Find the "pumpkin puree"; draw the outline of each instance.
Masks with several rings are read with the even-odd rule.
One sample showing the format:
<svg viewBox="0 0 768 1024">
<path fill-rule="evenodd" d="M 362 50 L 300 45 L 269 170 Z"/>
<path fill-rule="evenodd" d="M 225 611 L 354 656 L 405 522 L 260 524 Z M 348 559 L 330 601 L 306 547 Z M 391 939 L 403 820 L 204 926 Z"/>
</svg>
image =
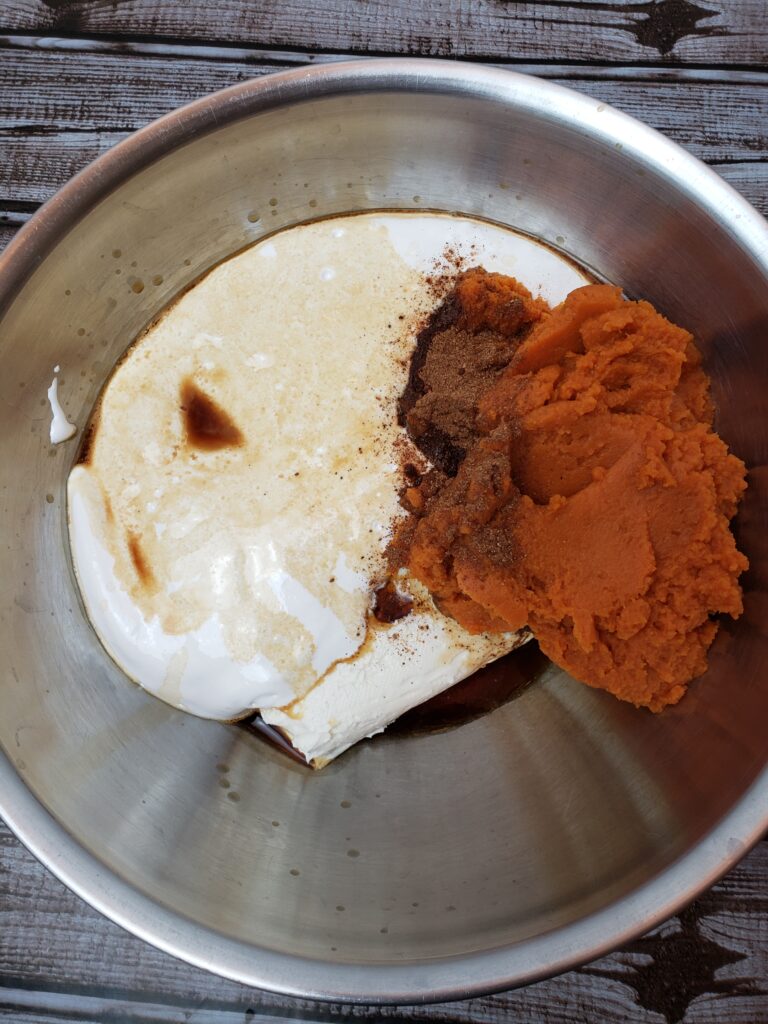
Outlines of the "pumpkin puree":
<svg viewBox="0 0 768 1024">
<path fill-rule="evenodd" d="M 435 321 L 440 329 L 464 331 L 464 344 L 452 346 L 466 355 L 480 331 L 488 348 L 488 331 L 517 333 L 513 353 L 492 378 L 475 401 L 472 442 L 463 422 L 459 461 L 452 474 L 437 467 L 403 497 L 411 514 L 391 550 L 432 592 L 440 607 L 471 631 L 505 631 L 530 626 L 545 654 L 580 680 L 654 712 L 681 699 L 689 681 L 706 671 L 708 649 L 718 629 L 713 613 L 741 614 L 742 598 L 738 578 L 748 561 L 737 549 L 729 525 L 745 486 L 745 466 L 714 432 L 708 379 L 690 333 L 666 320 L 647 302 L 626 301 L 618 288 L 596 284 L 574 290 L 555 310 L 531 307 L 530 294 L 519 283 L 476 269 L 465 273 L 447 304 L 454 306 L 453 327 L 444 313 Z M 517 315 L 504 319 L 496 301 L 505 288 Z M 439 408 L 439 381 L 434 373 L 426 399 Z"/>
</svg>

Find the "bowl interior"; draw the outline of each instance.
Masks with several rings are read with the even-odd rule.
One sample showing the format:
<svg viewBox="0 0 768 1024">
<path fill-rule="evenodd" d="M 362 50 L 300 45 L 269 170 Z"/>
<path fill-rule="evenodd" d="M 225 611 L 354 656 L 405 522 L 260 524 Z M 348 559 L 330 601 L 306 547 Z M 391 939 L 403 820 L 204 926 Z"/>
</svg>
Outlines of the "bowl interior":
<svg viewBox="0 0 768 1024">
<path fill-rule="evenodd" d="M 484 87 L 294 91 L 290 102 L 241 100 L 235 110 L 220 102 L 218 120 L 172 148 L 148 161 L 108 187 L 87 213 L 73 213 L 68 231 L 38 242 L 33 225 L 25 236 L 37 268 L 13 294 L 0 324 L 0 506 L 3 518 L 0 695 L 0 746 L 37 799 L 102 866 L 159 906 L 246 946 L 347 964 L 407 964 L 520 944 L 616 903 L 679 859 L 716 825 L 763 770 L 768 719 L 766 581 L 768 406 L 765 334 L 766 272 L 738 237 L 724 191 L 703 203 L 709 173 L 691 163 L 684 181 L 674 154 L 620 115 L 593 102 L 511 81 L 502 94 Z M 714 382 L 720 431 L 751 469 L 750 488 L 738 519 L 738 539 L 751 560 L 744 617 L 723 623 L 707 672 L 680 705 L 654 717 L 579 685 L 554 668 L 514 702 L 460 729 L 424 737 L 386 737 L 362 744 L 318 775 L 295 765 L 243 730 L 190 718 L 157 702 L 126 682 L 95 639 L 78 598 L 67 551 L 65 485 L 76 442 L 50 447 L 46 395 L 54 364 L 61 364 L 60 395 L 71 417 L 81 426 L 115 361 L 143 326 L 182 288 L 224 257 L 279 227 L 317 216 L 375 208 L 433 208 L 482 215 L 533 233 L 564 249 L 695 332 Z"/>
</svg>

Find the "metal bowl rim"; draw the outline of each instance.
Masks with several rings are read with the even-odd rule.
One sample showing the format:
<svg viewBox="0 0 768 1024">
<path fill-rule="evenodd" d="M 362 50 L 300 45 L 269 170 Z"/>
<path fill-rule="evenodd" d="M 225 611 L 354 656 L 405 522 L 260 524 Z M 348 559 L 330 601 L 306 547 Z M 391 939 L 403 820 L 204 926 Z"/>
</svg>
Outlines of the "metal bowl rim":
<svg viewBox="0 0 768 1024">
<path fill-rule="evenodd" d="M 591 961 L 659 924 L 710 886 L 740 859 L 768 828 L 768 765 L 746 793 L 707 836 L 661 874 L 612 905 L 567 926 L 511 946 L 454 957 L 397 964 L 351 964 L 307 959 L 238 942 L 167 910 L 126 883 L 83 847 L 28 789 L 7 756 L 0 751 L 0 814 L 27 848 L 68 887 L 98 911 L 139 938 L 188 963 L 251 986 L 296 997 L 357 1003 L 411 1004 L 468 998 L 531 983 Z M 72 178 L 25 224 L 0 257 L 0 316 L 51 249 L 77 221 L 124 180 L 182 144 L 234 121 L 278 106 L 347 93 L 412 91 L 489 99 L 503 104 L 522 105 L 545 118 L 560 118 L 614 141 L 669 178 L 730 232 L 768 275 L 768 225 L 756 210 L 713 171 L 669 139 L 626 114 L 559 85 L 519 73 L 466 63 L 419 59 L 389 58 L 344 62 L 281 72 L 230 87 L 175 110 L 128 137 Z"/>
</svg>

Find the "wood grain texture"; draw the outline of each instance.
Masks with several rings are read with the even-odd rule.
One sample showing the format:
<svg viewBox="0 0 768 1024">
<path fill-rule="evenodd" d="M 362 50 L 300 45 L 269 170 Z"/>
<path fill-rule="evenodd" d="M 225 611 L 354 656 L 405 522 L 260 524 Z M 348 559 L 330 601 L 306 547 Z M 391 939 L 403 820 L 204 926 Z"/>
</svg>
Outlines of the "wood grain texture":
<svg viewBox="0 0 768 1024">
<path fill-rule="evenodd" d="M 1 253 L 8 243 L 15 234 L 17 229 L 11 225 L 7 224 L 0 220 L 0 251 Z"/>
<path fill-rule="evenodd" d="M 519 60 L 650 62 L 666 59 L 712 64 L 760 65 L 768 52 L 768 9 L 763 0 L 554 0 L 530 3 L 513 0 L 432 0 L 418 4 L 409 0 L 328 0 L 314 4 L 298 0 L 241 0 L 235 3 L 209 3 L 204 0 L 123 0 L 119 3 L 105 3 L 100 0 L 6 0 L 0 11 L 0 30 L 204 40 L 281 46 L 292 49 L 343 50 L 347 52 Z"/>
<path fill-rule="evenodd" d="M 768 217 L 768 163 L 750 162 L 718 165 L 714 165 L 714 169 L 752 204 L 764 217 Z"/>
<path fill-rule="evenodd" d="M 127 134 L 174 108 L 216 90 L 279 69 L 307 64 L 310 54 L 282 53 L 279 60 L 266 63 L 262 52 L 241 51 L 234 61 L 217 49 L 213 60 L 205 58 L 203 48 L 176 47 L 173 52 L 121 53 L 111 44 L 101 44 L 96 50 L 81 42 L 48 40 L 43 48 L 36 39 L 0 39 L 0 202 L 41 203 L 78 170 Z M 766 213 L 763 162 L 768 160 L 768 72 L 623 69 L 524 65 L 526 71 L 534 71 L 558 83 L 573 87 L 646 121 L 719 169 Z M 727 169 L 736 162 L 739 170 Z"/>
<path fill-rule="evenodd" d="M 201 55 L 191 57 L 181 53 L 148 55 L 82 51 L 74 61 L 70 51 L 0 46 L 0 128 L 18 135 L 43 130 L 132 131 L 168 111 L 218 89 L 305 62 L 303 54 L 287 55 L 277 64 L 256 59 L 208 60 Z M 683 75 L 638 68 L 618 73 L 604 67 L 595 69 L 525 65 L 525 70 L 577 89 L 636 116 L 681 142 L 705 160 L 762 159 L 768 157 L 768 73 L 704 72 Z"/>
<path fill-rule="evenodd" d="M 20 228 L 28 221 L 34 209 L 34 205 L 27 209 L 13 209 L 5 208 L 0 202 L 0 254 Z"/>
<path fill-rule="evenodd" d="M 282 997 L 255 991 L 187 966 L 133 938 L 90 909 L 42 868 L 0 822 L 0 1020 L 48 1021 L 77 1020 L 215 1024 L 263 1019 L 422 1021 L 456 1024 L 498 1024 L 503 1021 L 530 1021 L 539 1024 L 613 1024 L 623 1020 L 639 1024 L 659 1024 L 740 1021 L 757 1024 L 768 1019 L 768 921 L 765 879 L 768 875 L 768 842 L 763 842 L 719 884 L 686 911 L 635 943 L 578 971 L 515 992 L 432 1007 L 350 1007 Z"/>
<path fill-rule="evenodd" d="M 5 0 L 0 3 L 0 251 L 41 202 L 85 164 L 137 128 L 165 112 L 209 92 L 271 71 L 382 53 L 475 59 L 540 75 L 581 90 L 653 124 L 711 165 L 764 213 L 768 211 L 768 4 L 762 0 L 413 0 L 226 0 Z M 617 952 L 579 970 L 516 992 L 430 1007 L 352 1007 L 286 998 L 252 990 L 184 965 L 121 931 L 71 894 L 27 853 L 0 821 L 0 1020 L 5 1024 L 211 1024 L 355 1021 L 431 1022 L 451 1024 L 768 1024 L 768 842 L 764 841 L 720 883 L 675 918 Z"/>
<path fill-rule="evenodd" d="M 0 207 L 6 202 L 35 205 L 45 202 L 56 190 L 90 162 L 128 134 L 124 132 L 55 132 L 18 136 L 0 131 Z"/>
</svg>

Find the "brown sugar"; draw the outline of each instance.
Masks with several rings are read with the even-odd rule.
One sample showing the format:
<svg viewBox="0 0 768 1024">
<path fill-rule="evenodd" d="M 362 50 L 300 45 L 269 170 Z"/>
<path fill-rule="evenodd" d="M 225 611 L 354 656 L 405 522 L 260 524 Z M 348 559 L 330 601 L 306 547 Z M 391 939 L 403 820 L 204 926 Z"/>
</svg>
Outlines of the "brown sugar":
<svg viewBox="0 0 768 1024">
<path fill-rule="evenodd" d="M 524 320 L 496 316 L 498 280 L 490 290 L 480 275 L 468 274 L 460 296 L 464 350 L 456 339 L 438 351 L 464 365 L 471 324 L 482 323 L 478 331 L 504 335 L 511 344 L 506 366 L 484 377 L 467 399 L 456 435 L 450 418 L 439 412 L 439 429 L 463 451 L 453 473 L 431 474 L 405 492 L 404 505 L 413 513 L 391 549 L 432 592 L 439 606 L 471 631 L 532 629 L 544 653 L 577 678 L 655 712 L 681 698 L 689 681 L 707 670 L 707 652 L 718 629 L 713 613 L 741 614 L 739 575 L 748 566 L 728 527 L 745 485 L 745 468 L 713 430 L 709 384 L 690 333 L 666 320 L 649 303 L 626 301 L 618 288 L 598 284 L 577 289 L 555 310 L 526 311 Z M 440 383 L 454 384 L 456 369 L 427 370 L 429 405 L 415 422 L 422 435 L 430 433 L 429 409 L 441 410 L 450 397 Z"/>
</svg>

